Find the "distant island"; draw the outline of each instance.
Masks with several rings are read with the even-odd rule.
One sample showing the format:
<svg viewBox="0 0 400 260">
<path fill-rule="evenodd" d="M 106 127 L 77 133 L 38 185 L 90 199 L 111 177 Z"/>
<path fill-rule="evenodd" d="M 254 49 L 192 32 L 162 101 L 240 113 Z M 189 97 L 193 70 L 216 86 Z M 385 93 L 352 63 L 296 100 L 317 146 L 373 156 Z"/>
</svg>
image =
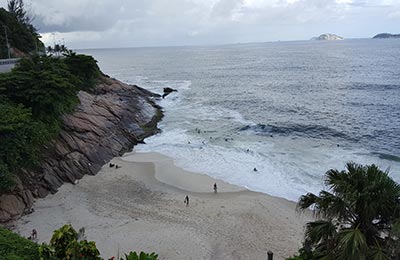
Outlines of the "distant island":
<svg viewBox="0 0 400 260">
<path fill-rule="evenodd" d="M 310 40 L 326 40 L 330 41 L 337 40 L 344 40 L 344 38 L 340 36 L 333 34 L 323 34 L 317 37 L 314 37 Z"/>
<path fill-rule="evenodd" d="M 379 39 L 394 38 L 400 38 L 400 34 L 395 34 L 385 33 L 381 33 L 376 35 L 372 38 L 375 39 Z"/>
</svg>

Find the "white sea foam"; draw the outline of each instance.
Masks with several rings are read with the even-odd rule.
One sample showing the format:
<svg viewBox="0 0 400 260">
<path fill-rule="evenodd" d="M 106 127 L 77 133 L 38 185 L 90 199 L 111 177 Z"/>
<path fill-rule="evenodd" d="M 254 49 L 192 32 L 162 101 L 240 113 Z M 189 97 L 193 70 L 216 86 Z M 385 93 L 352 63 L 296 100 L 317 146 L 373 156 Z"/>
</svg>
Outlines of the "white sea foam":
<svg viewBox="0 0 400 260">
<path fill-rule="evenodd" d="M 308 192 L 317 192 L 323 188 L 323 174 L 330 168 L 342 169 L 347 161 L 354 160 L 360 163 L 374 163 L 376 159 L 368 156 L 364 153 L 359 153 L 352 151 L 346 151 L 333 145 L 317 145 L 304 150 L 304 146 L 310 146 L 309 141 L 302 140 L 285 143 L 285 140 L 278 139 L 271 142 L 236 143 L 229 147 L 225 147 L 205 140 L 201 137 L 188 134 L 187 130 L 179 129 L 174 129 L 146 139 L 147 144 L 138 146 L 135 150 L 141 152 L 155 151 L 172 157 L 177 165 L 187 170 L 204 173 L 227 182 L 245 187 L 251 190 L 261 192 L 295 201 L 299 196 Z M 381 167 L 385 168 L 390 165 L 382 161 Z M 252 170 L 257 167 L 257 172 Z M 285 146 L 290 144 L 291 148 Z"/>
<path fill-rule="evenodd" d="M 245 119 L 239 112 L 216 106 L 196 106 L 186 100 L 185 91 L 179 91 L 171 94 L 165 99 L 160 101 L 160 105 L 165 108 L 165 117 L 160 125 L 162 133 L 146 139 L 146 144 L 138 145 L 135 150 L 141 152 L 158 152 L 172 157 L 177 165 L 187 170 L 204 173 L 227 182 L 245 187 L 251 190 L 261 192 L 295 201 L 303 194 L 310 192 L 315 193 L 324 188 L 323 176 L 326 171 L 331 168 L 343 169 L 346 162 L 353 160 L 359 163 L 376 163 L 376 158 L 368 155 L 368 151 L 360 150 L 349 150 L 338 146 L 333 142 L 301 138 L 279 137 L 268 138 L 264 137 L 260 138 L 248 132 L 244 133 L 233 133 L 231 128 L 228 132 L 218 129 L 212 134 L 197 132 L 194 125 L 222 125 L 225 129 L 228 124 L 255 125 L 255 123 Z M 168 86 L 174 86 L 178 89 L 186 91 L 190 89 L 188 82 L 157 81 Z M 389 161 L 379 161 L 381 167 L 397 167 Z M 225 136 L 230 133 L 233 138 L 225 140 Z"/>
<path fill-rule="evenodd" d="M 323 187 L 324 173 L 331 168 L 343 169 L 346 162 L 352 160 L 358 163 L 367 164 L 375 163 L 384 169 L 390 166 L 393 179 L 400 181 L 400 163 L 393 160 L 383 160 L 370 152 L 387 154 L 396 158 L 399 154 L 397 135 L 399 127 L 398 112 L 398 80 L 394 77 L 384 77 L 380 64 L 375 62 L 382 54 L 372 41 L 360 49 L 357 42 L 347 43 L 355 52 L 347 61 L 364 65 L 352 71 L 341 62 L 326 63 L 326 59 L 315 59 L 308 43 L 239 46 L 233 46 L 215 51 L 214 47 L 173 49 L 172 53 L 161 48 L 153 48 L 150 53 L 138 49 L 110 52 L 99 51 L 95 56 L 101 61 L 103 71 L 120 80 L 143 87 L 161 95 L 164 87 L 170 87 L 178 90 L 159 102 L 165 112 L 165 117 L 159 125 L 163 132 L 146 140 L 147 144 L 134 147 L 140 151 L 155 151 L 173 157 L 178 165 L 189 170 L 205 173 L 235 184 L 241 185 L 250 189 L 294 200 L 300 195 L 309 192 L 317 192 Z M 317 51 L 320 55 L 342 54 L 344 48 L 322 48 Z M 399 67 L 393 59 L 384 66 L 394 71 Z M 293 59 L 301 61 L 302 66 L 292 66 Z M 384 92 L 376 97 L 376 89 Z M 252 126 L 245 131 L 238 130 L 247 126 Z M 255 123 L 267 124 L 266 128 Z M 384 42 L 393 49 L 392 43 Z M 193 85 L 188 81 L 184 78 L 193 80 Z M 259 171 L 253 172 L 255 166 Z M 266 60 L 265 53 L 270 56 Z"/>
</svg>

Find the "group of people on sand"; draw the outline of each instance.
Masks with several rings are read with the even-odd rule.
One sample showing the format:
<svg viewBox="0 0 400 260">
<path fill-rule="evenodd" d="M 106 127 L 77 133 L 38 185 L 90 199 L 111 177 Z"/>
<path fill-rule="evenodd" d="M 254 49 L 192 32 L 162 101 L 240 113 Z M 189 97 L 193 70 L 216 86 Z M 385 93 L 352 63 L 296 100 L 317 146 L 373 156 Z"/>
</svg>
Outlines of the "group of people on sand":
<svg viewBox="0 0 400 260">
<path fill-rule="evenodd" d="M 118 169 L 122 167 L 116 164 L 110 163 L 109 166 L 111 168 L 116 167 L 114 168 Z"/>
<path fill-rule="evenodd" d="M 27 238 L 30 240 L 35 241 L 37 240 L 37 233 L 36 229 L 34 229 L 31 231 L 31 235 Z"/>
<path fill-rule="evenodd" d="M 189 206 L 189 200 L 190 200 L 188 195 L 186 195 L 184 201 L 184 203 L 187 205 L 185 206 Z M 213 188 L 215 194 L 217 194 L 217 190 L 218 188 L 216 183 L 214 183 Z"/>
</svg>

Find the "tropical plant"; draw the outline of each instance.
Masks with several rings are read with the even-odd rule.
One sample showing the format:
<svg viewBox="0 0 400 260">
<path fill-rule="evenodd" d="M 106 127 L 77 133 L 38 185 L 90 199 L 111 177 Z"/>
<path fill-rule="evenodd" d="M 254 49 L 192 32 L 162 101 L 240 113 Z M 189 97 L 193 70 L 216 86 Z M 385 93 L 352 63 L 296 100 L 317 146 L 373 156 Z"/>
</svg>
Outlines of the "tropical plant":
<svg viewBox="0 0 400 260">
<path fill-rule="evenodd" d="M 39 257 L 40 260 L 56 260 L 57 258 L 55 256 L 55 252 L 54 248 L 44 243 L 41 245 L 40 245 L 38 249 Z"/>
<path fill-rule="evenodd" d="M 347 171 L 329 170 L 326 174 L 326 184 L 330 191 L 321 191 L 318 196 L 311 193 L 301 196 L 297 206 L 299 210 L 312 209 L 319 219 L 313 222 L 307 223 L 303 250 L 309 254 L 310 259 L 329 259 L 358 260 L 399 259 L 400 255 L 399 241 L 400 227 L 400 185 L 390 178 L 387 171 L 382 171 L 375 165 L 364 166 L 350 162 L 346 165 Z"/>
<path fill-rule="evenodd" d="M 56 258 L 62 259 L 66 258 L 68 249 L 70 248 L 73 242 L 77 240 L 78 233 L 77 235 L 77 233 L 71 225 L 65 225 L 59 229 L 54 231 L 52 237 L 50 241 L 50 246 L 54 248 Z"/>
<path fill-rule="evenodd" d="M 54 232 L 49 245 L 43 244 L 39 247 L 39 251 L 40 259 L 47 260 L 54 259 L 67 260 L 71 259 L 76 260 L 101 260 L 99 250 L 98 250 L 94 241 L 79 240 L 80 236 L 71 225 L 65 225 Z M 84 235 L 80 232 L 82 237 Z"/>
<path fill-rule="evenodd" d="M 149 254 L 149 253 L 140 252 L 139 256 L 136 252 L 130 252 L 129 254 L 125 254 L 125 259 L 121 258 L 120 260 L 156 260 L 158 259 L 158 255 L 154 253 L 155 252 Z"/>
</svg>

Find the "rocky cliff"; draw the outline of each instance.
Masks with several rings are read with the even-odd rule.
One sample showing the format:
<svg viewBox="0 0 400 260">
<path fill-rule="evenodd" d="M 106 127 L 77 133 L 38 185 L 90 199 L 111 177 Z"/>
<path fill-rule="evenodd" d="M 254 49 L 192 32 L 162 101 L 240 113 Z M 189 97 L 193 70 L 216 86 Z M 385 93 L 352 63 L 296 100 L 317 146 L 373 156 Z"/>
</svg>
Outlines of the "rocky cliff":
<svg viewBox="0 0 400 260">
<path fill-rule="evenodd" d="M 159 96 L 136 86 L 130 86 L 113 79 L 103 77 L 93 93 L 79 92 L 80 103 L 72 114 L 65 115 L 62 120 L 61 131 L 58 137 L 49 145 L 43 149 L 43 159 L 36 169 L 19 172 L 17 180 L 17 186 L 14 192 L 0 196 L 0 223 L 5 223 L 22 215 L 30 212 L 34 199 L 44 197 L 49 193 L 55 193 L 64 182 L 75 183 L 86 174 L 95 175 L 105 163 L 114 157 L 120 155 L 129 150 L 136 144 L 142 142 L 144 138 L 158 132 L 157 123 L 163 116 L 160 107 L 155 104 L 154 99 L 159 98 Z"/>
</svg>

